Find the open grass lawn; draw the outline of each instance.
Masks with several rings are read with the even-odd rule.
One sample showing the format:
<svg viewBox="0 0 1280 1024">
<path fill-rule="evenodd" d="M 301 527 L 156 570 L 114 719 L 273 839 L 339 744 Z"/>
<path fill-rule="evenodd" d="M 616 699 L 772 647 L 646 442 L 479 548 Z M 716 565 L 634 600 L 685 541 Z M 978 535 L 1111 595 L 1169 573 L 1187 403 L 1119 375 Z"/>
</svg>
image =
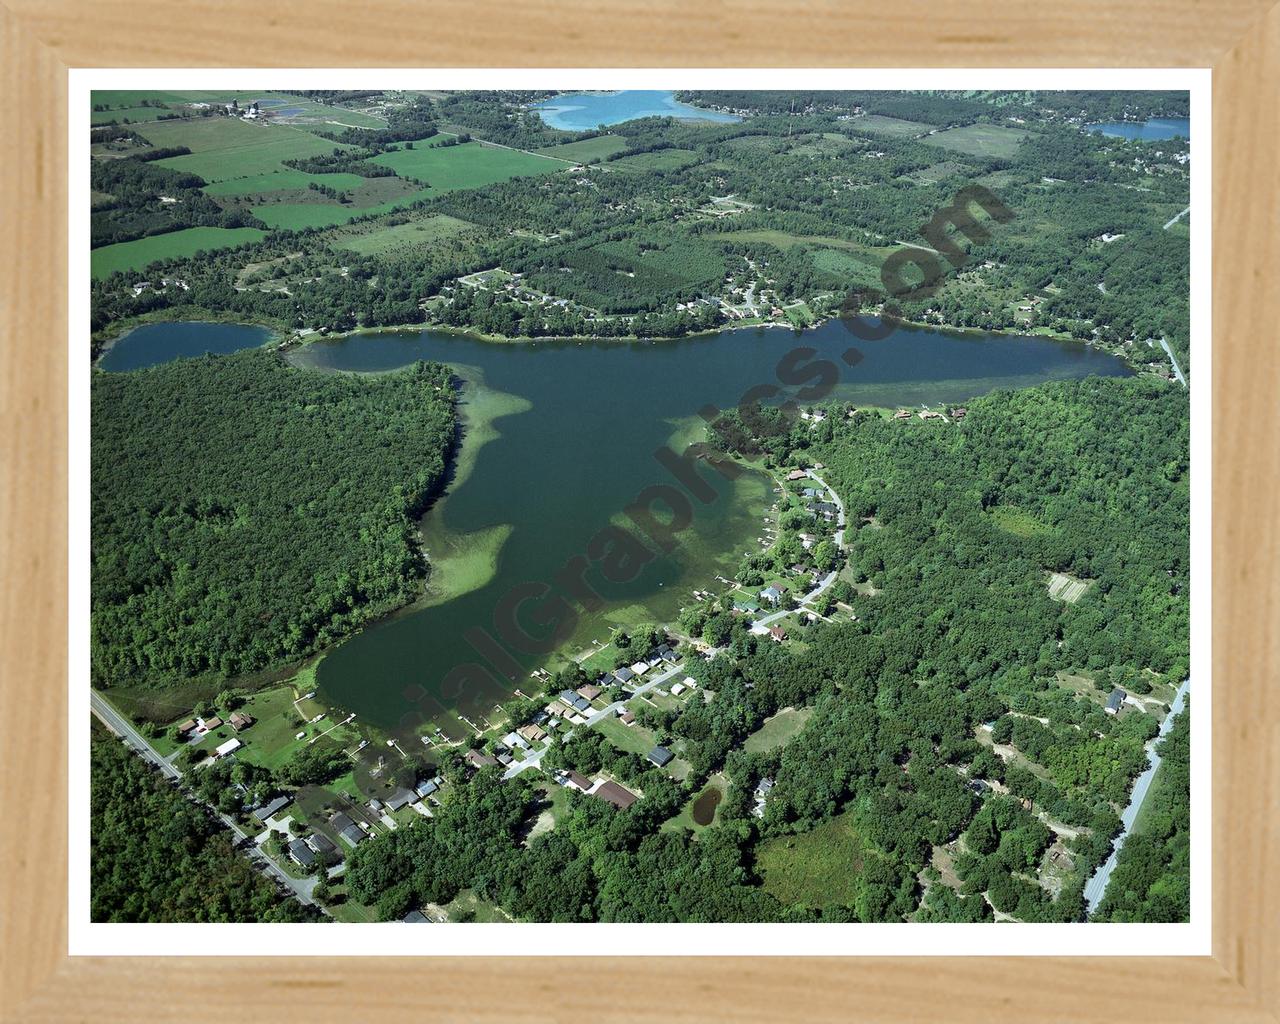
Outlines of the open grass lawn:
<svg viewBox="0 0 1280 1024">
<path fill-rule="evenodd" d="M 811 259 L 817 269 L 836 274 L 845 280 L 849 286 L 856 285 L 874 286 L 880 281 L 882 262 L 875 257 L 838 249 L 821 249 L 812 253 Z"/>
<path fill-rule="evenodd" d="M 91 273 L 93 278 L 101 278 L 115 272 L 141 269 L 156 261 L 191 256 L 198 252 L 230 248 L 249 242 L 255 242 L 265 237 L 265 232 L 256 228 L 224 228 L 203 226 L 190 228 L 101 247 L 91 252 Z"/>
<path fill-rule="evenodd" d="M 610 169 L 624 172 L 633 171 L 645 172 L 675 170 L 689 166 L 699 160 L 698 154 L 693 151 L 682 149 L 663 149 L 622 158 L 608 163 Z"/>
<path fill-rule="evenodd" d="M 881 115 L 866 115 L 857 117 L 848 123 L 851 128 L 892 137 L 913 137 L 923 135 L 935 126 L 926 123 L 909 121 Z"/>
<path fill-rule="evenodd" d="M 847 813 L 838 816 L 805 833 L 778 837 L 761 845 L 757 852 L 756 865 L 764 880 L 764 887 L 785 906 L 797 905 L 814 908 L 852 904 L 857 896 L 857 878 L 866 857 L 874 854 L 868 850 Z"/>
<path fill-rule="evenodd" d="M 450 922 L 499 923 L 510 923 L 513 919 L 500 908 L 476 895 L 471 889 L 463 889 L 454 900 L 442 908 L 448 914 Z"/>
<path fill-rule="evenodd" d="M 603 734 L 618 749 L 635 753 L 643 757 L 649 753 L 656 744 L 656 738 L 652 732 L 637 723 L 630 726 L 622 724 L 616 716 L 609 716 L 593 727 Z"/>
<path fill-rule="evenodd" d="M 813 713 L 813 708 L 785 709 L 766 720 L 762 727 L 747 738 L 743 745 L 745 751 L 749 753 L 767 752 L 783 745 L 800 732 Z"/>
<path fill-rule="evenodd" d="M 413 150 L 399 149 L 381 154 L 372 161 L 392 168 L 397 174 L 426 182 L 434 193 L 487 186 L 509 180 L 514 177 L 563 171 L 567 165 L 562 161 L 482 144 L 477 142 L 468 142 L 461 145 L 431 148 L 427 143 L 418 143 Z"/>
<path fill-rule="evenodd" d="M 354 204 L 322 203 L 275 203 L 253 206 L 252 213 L 270 227 L 285 230 L 296 230 L 315 227 L 332 227 L 344 224 L 357 217 L 385 214 L 410 205 L 418 199 L 425 198 L 432 192 L 428 189 L 419 189 L 396 199 L 373 206 L 361 207 Z"/>
<path fill-rule="evenodd" d="M 982 157 L 1009 158 L 1016 154 L 1018 143 L 1032 133 L 1023 130 L 999 125 L 976 124 L 945 130 L 922 141 L 953 151 L 966 153 Z"/>
<path fill-rule="evenodd" d="M 1054 532 L 1052 528 L 1043 522 L 1030 512 L 1020 507 L 1012 505 L 1000 505 L 990 509 L 988 514 L 998 527 L 1008 533 L 1022 537 L 1030 537 Z"/>
<path fill-rule="evenodd" d="M 618 136 L 605 134 L 589 139 L 540 149 L 535 152 L 548 156 L 585 164 L 592 163 L 627 149 L 626 140 Z"/>
</svg>

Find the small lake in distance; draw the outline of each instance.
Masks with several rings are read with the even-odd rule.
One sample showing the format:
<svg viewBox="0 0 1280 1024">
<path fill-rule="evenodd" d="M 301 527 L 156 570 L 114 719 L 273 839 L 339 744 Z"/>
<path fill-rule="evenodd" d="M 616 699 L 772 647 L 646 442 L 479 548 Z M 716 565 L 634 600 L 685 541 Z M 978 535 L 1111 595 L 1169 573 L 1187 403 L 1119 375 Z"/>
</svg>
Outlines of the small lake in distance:
<svg viewBox="0 0 1280 1024">
<path fill-rule="evenodd" d="M 680 119 L 727 123 L 741 121 L 740 116 L 682 103 L 676 100 L 673 91 L 625 90 L 612 93 L 576 93 L 560 95 L 532 106 L 548 126 L 561 130 L 584 131 L 646 117 L 674 117 Z"/>
<path fill-rule="evenodd" d="M 1157 141 L 1175 138 L 1190 138 L 1190 118 L 1153 118 L 1145 122 L 1110 122 L 1086 125 L 1085 130 L 1107 136 L 1144 141 Z"/>
<path fill-rule="evenodd" d="M 170 322 L 143 325 L 126 333 L 115 341 L 98 362 L 99 368 L 109 371 L 129 371 L 178 359 L 199 356 L 209 353 L 220 355 L 263 345 L 275 335 L 266 327 L 232 323 Z"/>
</svg>

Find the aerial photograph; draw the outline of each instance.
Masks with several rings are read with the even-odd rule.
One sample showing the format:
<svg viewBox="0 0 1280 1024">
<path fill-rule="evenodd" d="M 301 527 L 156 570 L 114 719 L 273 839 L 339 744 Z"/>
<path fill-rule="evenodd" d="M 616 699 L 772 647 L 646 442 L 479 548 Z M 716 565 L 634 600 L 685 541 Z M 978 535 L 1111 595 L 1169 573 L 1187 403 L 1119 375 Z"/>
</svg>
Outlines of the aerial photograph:
<svg viewBox="0 0 1280 1024">
<path fill-rule="evenodd" d="M 90 376 L 89 567 L 89 919 L 96 923 L 1184 923 L 1190 915 L 1191 104 L 1187 91 L 676 90 L 93 91 L 90 116 L 89 281 L 90 338 L 75 335 Z"/>
</svg>

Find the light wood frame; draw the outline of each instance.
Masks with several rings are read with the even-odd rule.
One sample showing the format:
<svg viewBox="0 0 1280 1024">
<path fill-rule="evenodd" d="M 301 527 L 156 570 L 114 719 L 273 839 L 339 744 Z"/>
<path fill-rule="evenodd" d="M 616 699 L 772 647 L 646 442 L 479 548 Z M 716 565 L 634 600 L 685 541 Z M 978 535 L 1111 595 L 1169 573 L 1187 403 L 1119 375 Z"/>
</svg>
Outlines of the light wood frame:
<svg viewBox="0 0 1280 1024">
<path fill-rule="evenodd" d="M 1280 368 L 1275 337 L 1280 301 L 1269 276 L 1280 260 L 1280 132 L 1280 9 L 1269 0 L 1168 0 L 942 3 L 937 0 L 714 4 L 701 10 L 678 0 L 654 0 L 625 8 L 574 0 L 540 6 L 394 0 L 192 4 L 5 0 L 0 5 L 0 124 L 5 156 L 0 217 L 6 258 L 0 272 L 0 799 L 0 1009 L 12 1021 L 234 1018 L 319 1021 L 356 1019 L 585 1021 L 984 1020 L 998 1013 L 1015 1020 L 1255 1022 L 1280 1020 L 1280 742 L 1276 621 L 1280 603 L 1275 482 L 1280 475 Z M 67 438 L 66 346 L 67 68 L 110 66 L 660 67 L 664 66 L 921 67 L 1212 67 L 1214 71 L 1214 688 L 1214 955 L 1200 958 L 856 959 L 432 959 L 321 959 L 69 958 L 67 952 L 66 716 Z"/>
</svg>

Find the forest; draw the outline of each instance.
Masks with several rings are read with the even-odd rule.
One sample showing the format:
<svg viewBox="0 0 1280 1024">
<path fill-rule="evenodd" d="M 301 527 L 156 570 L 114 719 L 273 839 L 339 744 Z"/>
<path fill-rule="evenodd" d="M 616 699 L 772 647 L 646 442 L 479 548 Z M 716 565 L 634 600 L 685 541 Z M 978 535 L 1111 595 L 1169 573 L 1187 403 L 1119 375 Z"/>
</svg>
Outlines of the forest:
<svg viewBox="0 0 1280 1024">
<path fill-rule="evenodd" d="M 183 360 L 129 373 L 94 373 L 92 385 L 92 660 L 95 685 L 118 681 L 158 683 L 214 672 L 226 678 L 303 657 L 414 597 L 427 572 L 413 523 L 441 483 L 455 435 L 454 382 L 445 366 L 420 363 L 397 373 L 368 377 L 297 370 L 272 351 L 252 350 L 231 355 Z"/>
<path fill-rule="evenodd" d="M 208 811 L 172 787 L 122 743 L 95 723 L 91 744 L 90 790 L 91 918 L 94 922 L 131 923 L 164 922 L 304 922 L 321 920 L 319 914 L 282 892 L 233 848 L 233 836 Z"/>
<path fill-rule="evenodd" d="M 1181 680 L 1187 670 L 1187 415 L 1185 394 L 1142 379 L 1089 379 L 991 395 L 973 402 L 962 425 L 902 423 L 866 414 L 782 427 L 754 439 L 778 465 L 821 460 L 854 519 L 850 564 L 858 584 L 842 594 L 858 619 L 810 626 L 800 646 L 780 646 L 748 633 L 744 620 L 721 608 L 700 619 L 704 635 L 729 651 L 694 670 L 709 698 L 668 712 L 644 708 L 639 718 L 663 742 L 678 744 L 692 771 L 681 784 L 588 729 L 551 748 L 544 765 L 615 776 L 644 797 L 624 812 L 575 794 L 568 818 L 524 846 L 522 826 L 538 809 L 541 794 L 522 780 L 500 784 L 492 771 L 469 780 L 455 761 L 446 761 L 457 791 L 437 817 L 361 846 L 350 864 L 351 893 L 391 920 L 424 901 L 443 902 L 469 887 L 522 919 L 623 921 L 990 920 L 995 911 L 1025 921 L 1083 921 L 1085 880 L 1107 855 L 1158 717 L 1145 711 L 1108 716 L 1101 705 L 1114 684 L 1140 694 Z M 1123 899 L 1103 912 L 1125 920 L 1167 920 L 1185 883 L 1185 782 L 1174 769 L 1143 841 L 1124 847 Z M 760 852 L 838 820 L 856 829 L 866 852 L 850 898 L 836 904 L 782 903 L 764 882 Z M 714 824 L 696 836 L 660 828 L 718 770 L 732 781 Z M 813 708 L 804 728 L 781 749 L 747 754 L 742 742 L 781 708 Z M 1093 583 L 1076 605 L 1051 600 L 1045 581 L 1050 570 L 1076 573 Z M 762 777 L 775 780 L 762 819 L 748 814 L 751 792 Z M 930 864 L 939 848 L 953 858 L 956 882 L 946 884 Z M 1039 880 L 1052 848 L 1063 870 L 1053 890 Z M 568 669 L 547 683 L 548 693 L 580 682 Z M 1061 683 L 1073 672 L 1094 680 L 1083 692 Z M 1176 765 L 1181 723 L 1165 746 Z"/>
</svg>

